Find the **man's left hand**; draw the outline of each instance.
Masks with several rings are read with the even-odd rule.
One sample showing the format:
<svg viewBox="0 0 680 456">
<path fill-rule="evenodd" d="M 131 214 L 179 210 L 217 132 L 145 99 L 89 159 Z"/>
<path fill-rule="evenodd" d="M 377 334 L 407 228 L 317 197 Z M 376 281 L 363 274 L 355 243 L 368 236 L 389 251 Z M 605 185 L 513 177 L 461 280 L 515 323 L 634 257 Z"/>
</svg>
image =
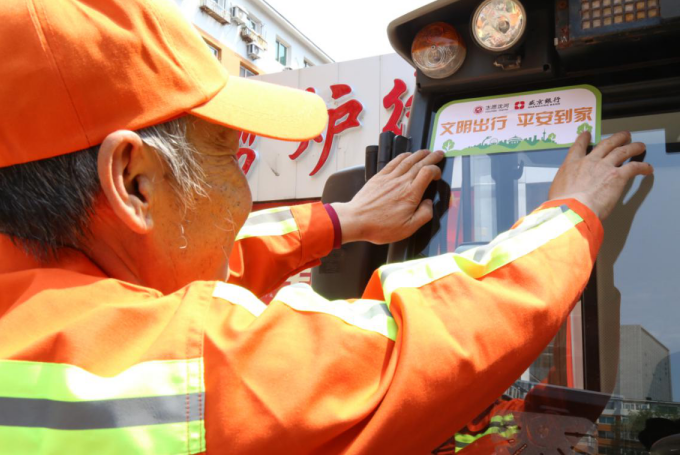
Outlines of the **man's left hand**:
<svg viewBox="0 0 680 456">
<path fill-rule="evenodd" d="M 445 155 L 440 151 L 434 152 L 419 150 L 418 152 L 401 154 L 389 163 L 378 173 L 366 183 L 350 202 L 331 204 L 338 215 L 342 231 L 342 242 L 368 241 L 377 244 L 387 244 L 407 238 L 433 217 L 432 200 L 421 200 L 425 191 L 430 183 L 441 178 L 441 169 L 436 165 Z"/>
</svg>

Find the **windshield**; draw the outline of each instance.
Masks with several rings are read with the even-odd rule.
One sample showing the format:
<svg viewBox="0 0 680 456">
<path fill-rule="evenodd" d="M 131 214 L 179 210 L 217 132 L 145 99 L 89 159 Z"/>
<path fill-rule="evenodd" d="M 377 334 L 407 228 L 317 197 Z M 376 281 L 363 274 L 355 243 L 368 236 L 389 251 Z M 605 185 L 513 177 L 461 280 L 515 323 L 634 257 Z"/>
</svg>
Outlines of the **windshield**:
<svg viewBox="0 0 680 456">
<path fill-rule="evenodd" d="M 550 427 L 560 435 L 534 444 L 553 445 L 552 453 L 559 451 L 608 454 L 649 454 L 650 446 L 668 435 L 680 433 L 680 331 L 676 328 L 680 321 L 680 245 L 678 238 L 680 217 L 680 113 L 603 120 L 603 137 L 624 130 L 632 131 L 633 140 L 647 143 L 646 161 L 655 167 L 655 176 L 635 179 L 612 214 L 604 223 L 606 235 L 589 288 L 558 335 L 500 401 L 537 401 L 541 406 L 523 410 L 527 420 L 536 414 L 544 424 L 548 413 L 569 416 L 577 421 Z M 566 154 L 566 149 L 448 158 L 436 202 L 447 209 L 428 237 L 429 243 L 420 251 L 420 256 L 431 256 L 446 252 L 460 251 L 488 242 L 547 200 L 551 183 Z M 459 452 L 476 441 L 468 428 L 460 441 L 449 441 L 449 447 Z M 559 400 L 562 412 L 546 411 Z"/>
</svg>

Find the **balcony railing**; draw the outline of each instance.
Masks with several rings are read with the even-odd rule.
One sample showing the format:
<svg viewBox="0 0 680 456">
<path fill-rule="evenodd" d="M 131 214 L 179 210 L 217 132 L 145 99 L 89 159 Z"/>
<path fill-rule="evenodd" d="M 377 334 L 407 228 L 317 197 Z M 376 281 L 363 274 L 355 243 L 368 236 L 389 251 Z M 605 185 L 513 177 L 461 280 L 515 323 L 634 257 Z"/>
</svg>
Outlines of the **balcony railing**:
<svg viewBox="0 0 680 456">
<path fill-rule="evenodd" d="M 253 43 L 258 45 L 261 49 L 266 50 L 267 48 L 267 43 L 265 39 L 258 33 L 254 30 L 246 26 L 242 26 L 241 31 L 241 35 L 242 39 L 248 43 Z"/>
<path fill-rule="evenodd" d="M 226 24 L 230 23 L 231 17 L 228 9 L 221 5 L 215 0 L 200 0 L 200 9 L 205 12 L 212 17 L 222 24 Z"/>
<path fill-rule="evenodd" d="M 259 34 L 258 34 L 256 39 L 256 43 L 261 49 L 266 50 L 267 48 L 267 41 Z"/>
</svg>

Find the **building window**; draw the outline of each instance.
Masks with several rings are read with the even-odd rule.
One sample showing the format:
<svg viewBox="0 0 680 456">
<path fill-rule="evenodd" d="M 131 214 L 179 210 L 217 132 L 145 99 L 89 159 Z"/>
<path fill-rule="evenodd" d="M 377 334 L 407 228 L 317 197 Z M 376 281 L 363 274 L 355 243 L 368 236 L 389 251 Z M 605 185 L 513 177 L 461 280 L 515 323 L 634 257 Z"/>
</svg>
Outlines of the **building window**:
<svg viewBox="0 0 680 456">
<path fill-rule="evenodd" d="M 288 62 L 288 52 L 289 48 L 278 39 L 276 41 L 276 59 L 281 65 L 286 66 Z"/>
<path fill-rule="evenodd" d="M 311 62 L 305 58 L 304 61 L 304 66 L 305 68 L 315 66 L 314 63 Z"/>
<path fill-rule="evenodd" d="M 204 0 L 204 1 L 200 3 L 214 4 L 226 12 L 227 4 L 227 0 Z"/>
<path fill-rule="evenodd" d="M 598 435 L 600 438 L 609 439 L 613 440 L 615 437 L 614 433 L 610 431 L 598 431 Z"/>
<path fill-rule="evenodd" d="M 221 50 L 219 47 L 215 46 L 209 42 L 205 40 L 204 40 L 212 54 L 219 60 L 221 60 Z"/>
<path fill-rule="evenodd" d="M 254 76 L 257 74 L 242 65 L 240 67 L 240 76 L 243 77 L 247 77 Z"/>
<path fill-rule="evenodd" d="M 262 22 L 253 16 L 249 14 L 246 22 L 246 26 L 257 33 L 260 34 L 262 33 Z"/>
</svg>

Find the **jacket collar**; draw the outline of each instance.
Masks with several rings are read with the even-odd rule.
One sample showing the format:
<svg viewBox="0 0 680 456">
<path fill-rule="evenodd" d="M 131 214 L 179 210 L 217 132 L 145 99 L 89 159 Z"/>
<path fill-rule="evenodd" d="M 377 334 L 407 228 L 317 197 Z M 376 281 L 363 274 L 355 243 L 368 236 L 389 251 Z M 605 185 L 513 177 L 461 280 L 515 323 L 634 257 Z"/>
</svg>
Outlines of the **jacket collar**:
<svg viewBox="0 0 680 456">
<path fill-rule="evenodd" d="M 0 274 L 4 274 L 37 269 L 63 269 L 88 275 L 107 277 L 84 253 L 77 250 L 69 248 L 64 248 L 59 251 L 56 259 L 52 259 L 46 262 L 40 262 L 24 252 L 22 248 L 13 242 L 8 236 L 0 234 Z"/>
</svg>

